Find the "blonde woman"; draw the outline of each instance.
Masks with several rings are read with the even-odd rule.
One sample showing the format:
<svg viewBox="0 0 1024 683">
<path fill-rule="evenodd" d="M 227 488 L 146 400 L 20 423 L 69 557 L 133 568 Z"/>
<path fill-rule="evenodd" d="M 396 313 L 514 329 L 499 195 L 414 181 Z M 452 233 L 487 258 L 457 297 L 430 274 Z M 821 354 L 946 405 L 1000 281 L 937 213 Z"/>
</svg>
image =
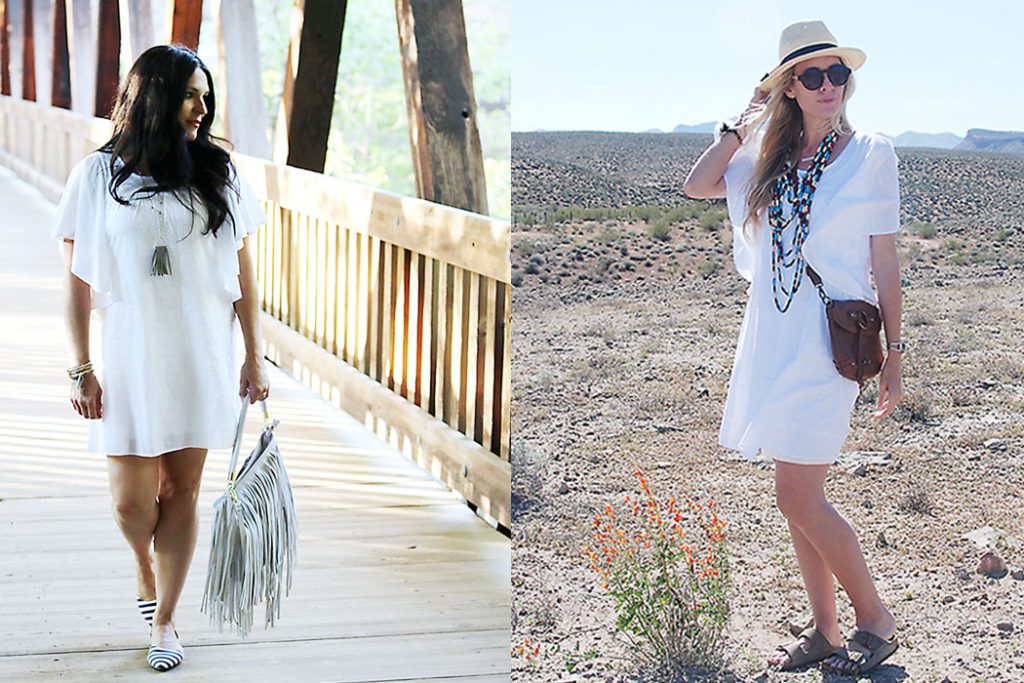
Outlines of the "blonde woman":
<svg viewBox="0 0 1024 683">
<path fill-rule="evenodd" d="M 825 498 L 824 481 L 848 433 L 851 412 L 859 391 L 858 383 L 841 376 L 833 366 L 825 307 L 805 269 L 808 264 L 820 275 L 824 292 L 834 300 L 857 299 L 879 304 L 888 351 L 881 370 L 875 418 L 882 419 L 893 411 L 902 394 L 900 325 L 901 295 L 895 236 L 900 222 L 897 159 L 890 142 L 881 136 L 854 132 L 844 110 L 854 88 L 852 72 L 866 61 L 862 50 L 841 46 L 821 21 L 792 24 L 781 33 L 779 64 L 763 79 L 748 108 L 735 123 L 723 123 L 713 144 L 701 155 L 685 182 L 684 191 L 692 198 L 726 198 L 733 229 L 736 268 L 752 285 L 739 337 L 720 434 L 720 444 L 754 459 L 760 454 L 775 461 L 776 503 L 786 518 L 813 613 L 813 626 L 769 657 L 769 664 L 787 671 L 817 662 L 837 673 L 860 674 L 876 667 L 898 648 L 895 618 L 879 598 L 854 530 Z M 855 630 L 844 640 L 837 619 L 832 576 L 844 587 L 856 613 Z"/>
<path fill-rule="evenodd" d="M 210 133 L 216 107 L 211 72 L 190 49 L 176 45 L 151 47 L 138 58 L 121 85 L 114 108 L 112 138 L 77 164 L 67 180 L 51 236 L 60 240 L 66 265 L 64 309 L 73 352 L 70 397 L 74 410 L 89 422 L 88 450 L 106 455 L 115 518 L 136 559 L 138 609 L 152 628 L 147 663 L 162 672 L 182 664 L 185 653 L 174 625 L 174 615 L 196 545 L 200 480 L 208 449 L 232 446 L 241 395 L 253 402 L 269 395 L 269 384 L 262 354 L 255 275 L 246 239 L 266 219 L 251 190 L 236 173 L 229 154 Z M 96 309 L 102 321 L 103 368 L 94 368 L 90 358 L 90 309 Z M 238 369 L 235 364 L 234 329 L 237 317 L 243 333 L 247 357 Z"/>
</svg>

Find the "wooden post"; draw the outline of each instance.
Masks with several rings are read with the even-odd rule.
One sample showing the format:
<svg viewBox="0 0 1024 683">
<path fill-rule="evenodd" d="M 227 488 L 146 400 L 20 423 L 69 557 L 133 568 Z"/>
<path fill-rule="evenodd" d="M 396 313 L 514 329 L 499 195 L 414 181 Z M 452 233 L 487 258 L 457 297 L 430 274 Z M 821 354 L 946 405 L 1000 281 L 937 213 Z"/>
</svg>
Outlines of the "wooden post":
<svg viewBox="0 0 1024 683">
<path fill-rule="evenodd" d="M 96 92 L 94 115 L 101 117 L 109 117 L 112 111 L 119 82 L 119 66 L 121 33 L 118 0 L 99 0 L 99 15 L 98 24 Z"/>
<path fill-rule="evenodd" d="M 395 0 L 417 193 L 422 198 L 487 215 L 486 185 L 480 140 L 476 120 L 476 109 L 461 0 Z"/>
<path fill-rule="evenodd" d="M 198 51 L 199 38 L 203 4 L 202 0 L 173 0 L 168 7 L 169 17 L 167 24 L 169 28 L 169 42 L 185 45 L 194 51 Z"/>
<path fill-rule="evenodd" d="M 269 159 L 271 152 L 268 137 L 268 121 L 263 102 L 256 17 L 253 0 L 231 0 L 220 2 L 215 23 L 217 32 L 218 56 L 220 63 L 219 74 L 224 86 L 218 94 L 218 105 L 226 135 L 233 143 L 237 152 Z"/>
<path fill-rule="evenodd" d="M 33 14 L 33 0 L 23 0 L 23 57 L 22 66 L 23 70 L 22 91 L 24 100 L 36 101 L 34 43 Z"/>
<path fill-rule="evenodd" d="M 88 116 L 94 116 L 95 110 L 97 49 L 96 40 L 97 28 L 92 18 L 92 0 L 66 0 L 67 12 L 69 16 L 68 44 L 71 74 L 71 103 L 73 111 Z"/>
<path fill-rule="evenodd" d="M 154 26 L 155 14 L 153 0 L 131 0 L 127 2 L 122 2 L 121 11 L 127 21 L 122 26 L 122 31 L 127 30 L 127 36 L 122 35 L 124 46 L 129 52 L 127 56 L 127 62 L 133 64 L 144 51 L 157 43 L 157 33 Z"/>
<path fill-rule="evenodd" d="M 283 104 L 286 115 L 287 144 L 286 165 L 323 173 L 326 156 L 347 0 L 299 0 L 303 6 L 301 12 L 301 26 L 297 32 L 293 23 L 292 44 L 289 49 L 289 72 L 294 58 L 294 79 L 290 86 L 286 83 L 286 97 L 291 101 Z"/>
<path fill-rule="evenodd" d="M 50 99 L 52 91 L 52 48 L 51 39 L 53 35 L 52 18 L 52 6 L 55 0 L 33 0 L 32 12 L 33 16 L 34 58 L 34 74 L 36 102 L 47 107 L 51 105 Z"/>
<path fill-rule="evenodd" d="M 0 0 L 0 94 L 7 96 L 11 96 L 10 59 L 9 32 L 9 20 L 8 16 L 9 4 L 9 0 Z"/>
<path fill-rule="evenodd" d="M 53 7 L 53 42 L 52 53 L 51 102 L 52 106 L 71 109 L 71 89 L 66 7 L 65 0 L 54 0 Z"/>
</svg>

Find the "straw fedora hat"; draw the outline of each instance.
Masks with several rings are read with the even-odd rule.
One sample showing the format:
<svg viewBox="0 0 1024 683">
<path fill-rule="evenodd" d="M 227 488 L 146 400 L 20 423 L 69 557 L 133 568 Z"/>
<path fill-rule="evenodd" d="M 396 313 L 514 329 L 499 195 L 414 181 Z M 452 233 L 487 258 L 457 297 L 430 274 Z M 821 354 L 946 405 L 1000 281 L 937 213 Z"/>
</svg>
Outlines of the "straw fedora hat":
<svg viewBox="0 0 1024 683">
<path fill-rule="evenodd" d="M 797 22 L 785 28 L 781 35 L 779 45 L 779 64 L 762 79 L 759 87 L 764 92 L 770 91 L 788 68 L 799 62 L 823 56 L 839 56 L 850 69 L 856 70 L 866 62 L 866 55 L 862 50 L 851 47 L 840 47 L 836 38 L 821 21 Z"/>
</svg>

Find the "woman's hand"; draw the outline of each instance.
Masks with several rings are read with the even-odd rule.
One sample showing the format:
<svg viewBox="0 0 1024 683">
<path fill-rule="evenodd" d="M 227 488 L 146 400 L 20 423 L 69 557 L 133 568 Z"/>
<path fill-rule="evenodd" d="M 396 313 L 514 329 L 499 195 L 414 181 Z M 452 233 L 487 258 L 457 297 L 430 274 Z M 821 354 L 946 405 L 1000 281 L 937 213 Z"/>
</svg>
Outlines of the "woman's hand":
<svg viewBox="0 0 1024 683">
<path fill-rule="evenodd" d="M 737 130 L 742 140 L 746 141 L 749 130 L 749 123 L 753 116 L 761 109 L 761 105 L 768 99 L 770 93 L 762 92 L 759 87 L 755 87 L 752 97 L 746 108 L 738 118 L 738 125 Z"/>
<path fill-rule="evenodd" d="M 248 393 L 250 400 L 250 405 L 258 400 L 265 400 L 269 394 L 269 381 L 263 358 L 247 357 L 240 370 L 240 389 L 239 396 L 244 397 Z"/>
<path fill-rule="evenodd" d="M 887 356 L 880 373 L 879 382 L 878 400 L 876 405 L 876 409 L 871 416 L 876 419 L 881 419 L 891 414 L 902 397 L 903 393 L 902 385 L 901 354 L 897 352 L 890 352 Z"/>
<path fill-rule="evenodd" d="M 70 399 L 75 410 L 86 419 L 102 419 L 102 389 L 95 374 L 91 372 L 83 376 L 81 386 L 76 382 L 72 382 Z"/>
</svg>

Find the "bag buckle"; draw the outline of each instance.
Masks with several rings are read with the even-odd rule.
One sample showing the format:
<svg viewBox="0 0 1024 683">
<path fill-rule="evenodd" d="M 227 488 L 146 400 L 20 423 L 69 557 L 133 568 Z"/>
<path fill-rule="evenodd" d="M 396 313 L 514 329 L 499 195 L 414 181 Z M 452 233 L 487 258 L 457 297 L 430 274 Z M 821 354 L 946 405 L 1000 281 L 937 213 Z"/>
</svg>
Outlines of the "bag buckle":
<svg viewBox="0 0 1024 683">
<path fill-rule="evenodd" d="M 857 326 L 862 330 L 867 329 L 868 325 L 868 318 L 864 311 L 850 311 L 850 317 L 853 318 Z"/>
</svg>

